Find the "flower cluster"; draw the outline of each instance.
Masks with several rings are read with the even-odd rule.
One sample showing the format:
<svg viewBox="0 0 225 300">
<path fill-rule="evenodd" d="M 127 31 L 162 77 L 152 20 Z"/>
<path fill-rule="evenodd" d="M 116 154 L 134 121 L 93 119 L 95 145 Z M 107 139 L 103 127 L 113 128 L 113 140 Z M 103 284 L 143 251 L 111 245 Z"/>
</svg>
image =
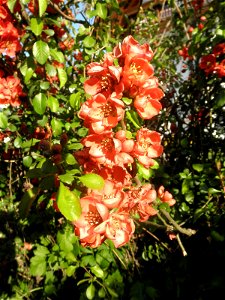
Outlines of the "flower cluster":
<svg viewBox="0 0 225 300">
<path fill-rule="evenodd" d="M 8 76 L 5 78 L 1 78 L 0 76 L 0 104 L 9 104 L 13 106 L 19 106 L 21 102 L 20 100 L 20 96 L 24 96 L 20 82 L 20 80 L 19 79 L 14 77 L 15 76 Z"/>
<path fill-rule="evenodd" d="M 94 173 L 103 177 L 105 181 L 104 189 L 98 191 L 89 189 L 84 197 L 80 200 L 82 211 L 80 219 L 75 222 L 75 234 L 79 236 L 81 244 L 85 246 L 97 247 L 106 239 L 111 239 L 116 247 L 120 247 L 129 241 L 135 230 L 134 218 L 142 223 L 152 216 L 157 214 L 157 201 L 167 202 L 170 206 L 176 202 L 170 193 L 164 190 L 162 185 L 157 191 L 151 183 L 137 184 L 134 179 L 138 163 L 147 169 L 155 164 L 154 158 L 159 157 L 163 151 L 160 134 L 145 128 L 140 128 L 134 137 L 126 131 L 126 127 L 124 119 L 126 110 L 135 109 L 142 119 L 150 119 L 159 113 L 162 107 L 160 101 L 164 95 L 163 91 L 159 88 L 157 79 L 154 75 L 153 66 L 149 63 L 153 57 L 153 53 L 148 44 L 140 45 L 131 35 L 124 39 L 122 43 L 115 47 L 112 53 L 106 53 L 101 63 L 96 62 L 90 63 L 87 67 L 88 78 L 84 83 L 84 89 L 88 96 L 86 101 L 82 105 L 78 114 L 88 129 L 88 135 L 81 142 L 84 148 L 74 154 L 79 164 L 83 166 L 84 173 Z M 125 105 L 123 97 L 131 99 L 131 105 Z"/>
<path fill-rule="evenodd" d="M 199 63 L 199 67 L 204 71 L 206 75 L 213 74 L 217 74 L 218 77 L 221 78 L 225 76 L 225 43 L 220 43 L 216 45 L 215 45 L 211 53 L 207 55 L 202 56 Z"/>
<path fill-rule="evenodd" d="M 4 54 L 4 60 L 9 69 L 7 75 L 5 71 L 0 70 L 0 105 L 9 104 L 13 106 L 20 106 L 20 96 L 24 96 L 19 78 L 17 78 L 12 75 L 8 75 L 8 73 L 11 73 L 14 68 L 15 63 L 14 58 L 16 55 L 22 48 L 19 40 L 20 36 L 18 29 L 15 27 L 15 23 L 7 5 L 7 0 L 0 0 L 0 54 Z M 14 12 L 20 9 L 19 3 L 15 3 Z"/>
<path fill-rule="evenodd" d="M 21 45 L 19 41 L 19 33 L 16 27 L 14 26 L 12 17 L 7 5 L 7 0 L 0 0 L 0 53 L 5 54 L 12 57 L 16 55 L 16 51 L 17 52 L 21 50 Z"/>
</svg>

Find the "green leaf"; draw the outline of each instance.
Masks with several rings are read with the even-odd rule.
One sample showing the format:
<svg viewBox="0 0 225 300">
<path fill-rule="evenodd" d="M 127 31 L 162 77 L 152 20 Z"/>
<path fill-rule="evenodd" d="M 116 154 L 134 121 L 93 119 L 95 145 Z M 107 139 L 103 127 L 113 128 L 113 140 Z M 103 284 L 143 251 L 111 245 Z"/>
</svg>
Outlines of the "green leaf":
<svg viewBox="0 0 225 300">
<path fill-rule="evenodd" d="M 195 171 L 199 172 L 203 171 L 204 167 L 204 165 L 202 164 L 193 164 L 192 166 Z"/>
<path fill-rule="evenodd" d="M 65 158 L 66 163 L 69 165 L 74 165 L 76 162 L 76 160 L 74 156 L 70 153 L 68 153 Z"/>
<path fill-rule="evenodd" d="M 56 49 L 50 49 L 50 53 L 53 59 L 61 63 L 65 63 L 63 62 L 65 61 L 63 53 L 59 51 Z"/>
<path fill-rule="evenodd" d="M 50 83 L 47 81 L 42 81 L 40 84 L 40 88 L 43 90 L 48 90 L 50 86 Z"/>
<path fill-rule="evenodd" d="M 219 95 L 216 97 L 214 106 L 212 107 L 215 109 L 223 107 L 225 104 L 225 92 L 223 91 L 221 91 Z"/>
<path fill-rule="evenodd" d="M 86 174 L 80 177 L 79 179 L 85 186 L 89 188 L 94 189 L 100 190 L 103 189 L 105 183 L 103 178 L 100 175 L 92 173 L 88 173 L 90 174 Z"/>
<path fill-rule="evenodd" d="M 41 19 L 39 18 L 31 18 L 30 23 L 31 29 L 33 33 L 37 36 L 39 36 L 42 32 L 43 27 L 43 23 Z"/>
<path fill-rule="evenodd" d="M 126 117 L 129 121 L 133 122 L 131 123 L 136 127 L 134 128 L 140 129 L 141 125 L 139 120 L 138 119 L 137 113 L 131 110 L 132 111 L 127 111 L 126 113 Z"/>
<path fill-rule="evenodd" d="M 67 75 L 66 71 L 62 68 L 57 68 L 59 80 L 60 82 L 60 88 L 62 88 L 65 84 L 67 81 Z"/>
<path fill-rule="evenodd" d="M 47 8 L 48 4 L 48 1 L 46 0 L 38 0 L 39 8 L 39 16 L 42 17 L 42 16 L 45 12 Z"/>
<path fill-rule="evenodd" d="M 39 256 L 35 256 L 31 258 L 30 263 L 30 272 L 32 276 L 41 276 L 45 274 L 46 272 L 46 264 L 45 257 Z"/>
<path fill-rule="evenodd" d="M 95 290 L 96 290 L 94 285 L 91 283 L 86 290 L 86 296 L 88 300 L 90 300 L 94 299 L 95 295 Z"/>
<path fill-rule="evenodd" d="M 24 78 L 26 84 L 29 82 L 34 73 L 34 70 L 31 68 L 27 68 L 25 76 L 25 80 Z"/>
<path fill-rule="evenodd" d="M 0 128 L 4 129 L 7 128 L 8 124 L 8 119 L 6 115 L 2 112 L 0 112 Z"/>
<path fill-rule="evenodd" d="M 99 278 L 103 278 L 104 276 L 104 271 L 99 267 L 101 266 L 96 265 L 90 268 L 92 272 L 95 276 Z"/>
<path fill-rule="evenodd" d="M 24 194 L 21 199 L 21 201 L 19 207 L 19 213 L 21 218 L 25 218 L 28 214 L 30 209 L 33 202 L 36 198 L 39 192 L 39 189 L 37 187 L 33 187 L 35 188 L 28 189 Z"/>
<path fill-rule="evenodd" d="M 214 188 L 209 188 L 208 191 L 209 194 L 216 194 L 221 193 L 221 191 Z"/>
<path fill-rule="evenodd" d="M 12 14 L 14 12 L 14 8 L 17 1 L 18 0 L 9 0 L 6 2 L 9 9 Z"/>
<path fill-rule="evenodd" d="M 66 269 L 66 273 L 68 277 L 70 277 L 76 272 L 74 271 L 78 268 L 77 267 L 72 265 L 70 266 Z"/>
<path fill-rule="evenodd" d="M 88 36 L 84 38 L 83 43 L 84 47 L 90 48 L 94 47 L 94 46 L 96 42 L 96 41 L 92 36 Z"/>
<path fill-rule="evenodd" d="M 36 41 L 33 46 L 33 54 L 35 58 L 39 64 L 44 65 L 48 59 L 50 54 L 49 45 L 41 40 L 38 41 Z"/>
<path fill-rule="evenodd" d="M 59 120 L 57 118 L 53 118 L 51 121 L 52 130 L 53 134 L 54 137 L 55 135 L 55 137 L 60 135 L 62 133 L 62 129 L 63 123 Z"/>
<path fill-rule="evenodd" d="M 82 93 L 79 92 L 71 94 L 69 100 L 71 107 L 75 109 L 76 110 L 78 110 L 80 107 L 80 102 L 81 94 Z"/>
<path fill-rule="evenodd" d="M 123 102 L 127 105 L 130 105 L 133 101 L 131 98 L 124 97 L 122 98 Z"/>
<path fill-rule="evenodd" d="M 40 93 L 38 94 L 34 97 L 32 102 L 35 112 L 41 115 L 43 115 L 46 109 L 47 101 L 46 95 L 42 93 Z"/>
<path fill-rule="evenodd" d="M 26 156 L 24 157 L 23 158 L 23 164 L 24 166 L 29 168 L 31 166 L 32 162 L 33 161 L 31 156 Z"/>
<path fill-rule="evenodd" d="M 47 103 L 47 104 L 51 111 L 56 113 L 57 111 L 58 113 L 59 105 L 58 99 L 52 96 L 49 96 Z"/>
<path fill-rule="evenodd" d="M 81 214 L 81 209 L 80 202 L 78 197 L 74 192 L 69 190 L 61 181 L 60 184 L 59 190 L 58 190 L 56 199 L 58 207 L 60 211 L 64 216 L 67 219 L 71 221 L 75 221 L 78 220 Z"/>
<path fill-rule="evenodd" d="M 22 140 L 20 136 L 16 137 L 17 138 L 13 141 L 15 142 L 13 143 L 15 148 L 21 148 L 22 142 Z"/>
<path fill-rule="evenodd" d="M 107 15 L 107 8 L 106 4 L 97 3 L 96 6 L 96 13 L 100 18 L 105 19 L 106 19 Z"/>
<path fill-rule="evenodd" d="M 154 170 L 153 172 L 150 168 L 146 168 L 142 165 L 138 163 L 137 164 L 138 170 L 138 174 L 142 177 L 147 180 L 154 175 Z"/>
<path fill-rule="evenodd" d="M 71 184 L 74 180 L 74 176 L 70 174 L 66 173 L 68 174 L 63 174 L 58 176 L 60 180 L 61 181 L 67 184 Z"/>
<path fill-rule="evenodd" d="M 48 75 L 51 76 L 55 76 L 57 73 L 57 71 L 55 67 L 47 63 L 45 66 L 45 69 Z"/>
</svg>

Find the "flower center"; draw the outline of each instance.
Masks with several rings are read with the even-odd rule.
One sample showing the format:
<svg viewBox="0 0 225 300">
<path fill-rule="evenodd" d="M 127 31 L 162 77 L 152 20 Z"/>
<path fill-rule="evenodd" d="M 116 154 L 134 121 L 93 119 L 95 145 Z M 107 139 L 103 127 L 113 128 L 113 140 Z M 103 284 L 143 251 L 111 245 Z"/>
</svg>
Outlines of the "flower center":
<svg viewBox="0 0 225 300">
<path fill-rule="evenodd" d="M 111 114 L 111 116 L 115 116 L 116 114 L 116 109 L 109 103 L 105 104 L 102 108 L 102 112 L 105 118 L 109 117 Z"/>
<path fill-rule="evenodd" d="M 112 139 L 111 138 L 107 138 L 103 140 L 102 139 L 101 144 L 102 148 L 106 151 L 112 151 L 114 147 L 114 144 Z"/>
<path fill-rule="evenodd" d="M 91 226 L 100 224 L 102 221 L 102 219 L 100 215 L 96 210 L 96 212 L 90 211 L 85 215 L 85 220 L 87 221 L 90 226 L 91 224 Z"/>
</svg>

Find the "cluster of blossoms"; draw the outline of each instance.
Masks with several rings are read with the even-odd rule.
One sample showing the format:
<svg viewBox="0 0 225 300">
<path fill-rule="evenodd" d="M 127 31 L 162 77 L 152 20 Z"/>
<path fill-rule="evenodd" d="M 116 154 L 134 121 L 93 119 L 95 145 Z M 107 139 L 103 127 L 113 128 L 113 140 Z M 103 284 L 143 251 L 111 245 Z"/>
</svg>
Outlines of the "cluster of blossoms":
<svg viewBox="0 0 225 300">
<path fill-rule="evenodd" d="M 135 109 L 141 118 L 150 119 L 159 113 L 162 107 L 160 101 L 164 95 L 163 91 L 159 88 L 157 79 L 154 75 L 154 70 L 150 62 L 153 57 L 153 53 L 148 44 L 140 45 L 131 35 L 124 39 L 122 43 L 115 47 L 112 53 L 105 53 L 102 63 L 92 62 L 87 67 L 88 78 L 84 83 L 84 88 L 89 97 L 83 104 L 78 114 L 88 129 L 88 135 L 82 139 L 83 149 L 75 153 L 76 159 L 83 168 L 84 173 L 94 173 L 103 177 L 105 181 L 104 189 L 100 190 L 88 190 L 86 195 L 80 199 L 82 214 L 79 220 L 75 222 L 75 234 L 79 236 L 81 244 L 85 246 L 97 247 L 106 239 L 111 239 L 116 247 L 120 247 L 129 241 L 135 230 L 134 219 L 144 223 L 150 217 L 157 214 L 157 202 L 166 202 L 170 205 L 174 205 L 175 201 L 170 193 L 161 185 L 157 191 L 151 183 L 139 184 L 135 183 L 134 178 L 136 174 L 136 165 L 140 164 L 147 169 L 154 165 L 154 159 L 160 156 L 163 151 L 160 134 L 143 127 L 137 131 L 134 139 L 131 133 L 128 137 L 124 120 L 126 110 Z M 130 98 L 132 103 L 126 106 L 122 97 Z"/>
<path fill-rule="evenodd" d="M 206 55 L 202 56 L 199 63 L 199 67 L 204 71 L 206 75 L 213 74 L 217 74 L 218 77 L 221 78 L 225 76 L 225 43 L 220 43 L 215 46 L 214 47 L 211 54 Z"/>
<path fill-rule="evenodd" d="M 21 50 L 21 46 L 19 41 L 19 37 L 20 37 L 18 29 L 14 26 L 13 21 L 13 19 L 7 5 L 7 0 L 0 0 L 0 53 L 5 54 L 12 57 L 16 55 L 16 51 L 17 52 Z"/>
<path fill-rule="evenodd" d="M 20 35 L 18 29 L 14 25 L 14 21 L 10 12 L 8 8 L 6 0 L 0 0 L 0 53 L 5 55 L 5 62 L 8 66 L 13 65 L 10 57 L 15 57 L 18 51 L 22 49 L 21 45 L 19 41 Z M 1 69 L 0 72 L 0 105 L 9 104 L 13 106 L 20 106 L 20 96 L 24 95 L 21 84 L 19 78 L 17 78 L 12 75 L 7 76 Z M 19 9 L 19 5 L 15 5 L 15 10 Z"/>
</svg>

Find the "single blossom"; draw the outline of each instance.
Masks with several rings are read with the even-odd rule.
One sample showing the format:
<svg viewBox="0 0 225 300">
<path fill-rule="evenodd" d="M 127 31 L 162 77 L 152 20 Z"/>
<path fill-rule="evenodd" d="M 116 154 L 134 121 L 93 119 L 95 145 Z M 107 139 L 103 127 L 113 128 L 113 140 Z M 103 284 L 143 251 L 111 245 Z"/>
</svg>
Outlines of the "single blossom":
<svg viewBox="0 0 225 300">
<path fill-rule="evenodd" d="M 148 168 L 153 165 L 154 165 L 154 160 L 151 158 L 155 158 L 158 157 L 162 154 L 163 150 L 163 148 L 161 144 L 161 138 L 159 133 L 155 131 L 150 131 L 150 130 L 146 128 L 141 128 L 137 133 L 136 137 L 136 141 L 133 152 L 134 157 L 136 157 L 141 164 L 147 168 Z"/>
<path fill-rule="evenodd" d="M 92 132 L 99 134 L 109 130 L 115 127 L 118 123 L 124 116 L 124 103 L 120 100 L 116 98 L 110 97 L 106 98 L 103 94 L 97 94 L 97 95 L 89 99 L 83 103 L 79 112 L 78 116 L 85 121 L 85 126 L 91 129 Z"/>
</svg>

